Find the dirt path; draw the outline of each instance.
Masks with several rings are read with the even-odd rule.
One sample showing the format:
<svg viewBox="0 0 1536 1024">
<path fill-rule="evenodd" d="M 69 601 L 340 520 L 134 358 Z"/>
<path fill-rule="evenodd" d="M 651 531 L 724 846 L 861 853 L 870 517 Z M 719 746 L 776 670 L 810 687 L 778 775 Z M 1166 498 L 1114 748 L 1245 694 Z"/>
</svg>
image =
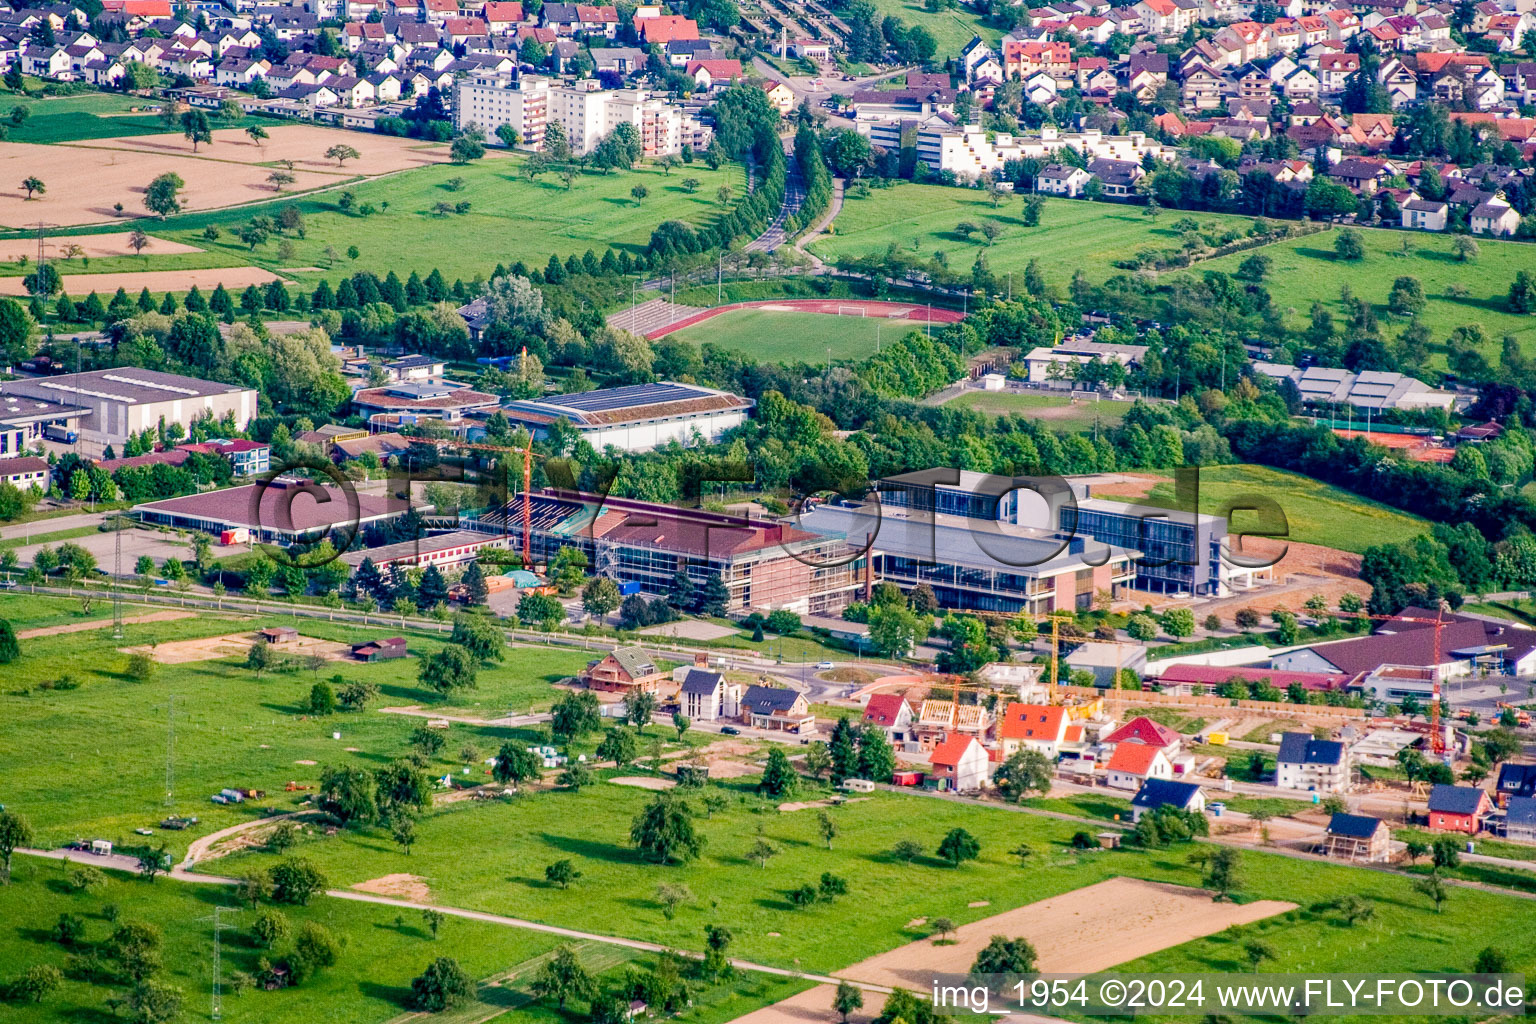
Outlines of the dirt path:
<svg viewBox="0 0 1536 1024">
<path fill-rule="evenodd" d="M 285 820 L 304 817 L 319 812 L 305 811 L 297 811 L 256 819 L 225 828 L 193 840 L 178 867 L 182 869 L 188 868 L 197 863 L 218 858 L 235 851 L 227 850 L 215 853 L 212 848 L 220 842 Z"/>
<path fill-rule="evenodd" d="M 18 639 L 26 639 L 89 631 L 109 627 L 114 623 L 111 618 L 100 619 L 18 631 L 16 635 Z M 195 616 L 195 612 L 188 611 L 167 610 L 126 617 L 122 620 L 126 624 L 138 624 L 161 621 L 175 620 Z"/>
</svg>

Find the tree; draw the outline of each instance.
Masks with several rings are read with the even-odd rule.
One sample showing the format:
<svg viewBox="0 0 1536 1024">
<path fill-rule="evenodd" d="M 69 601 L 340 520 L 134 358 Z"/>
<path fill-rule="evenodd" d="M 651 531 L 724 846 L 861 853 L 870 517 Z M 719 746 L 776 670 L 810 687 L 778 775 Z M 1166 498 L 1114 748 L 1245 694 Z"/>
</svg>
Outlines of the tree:
<svg viewBox="0 0 1536 1024">
<path fill-rule="evenodd" d="M 644 856 L 663 864 L 669 863 L 675 858 L 683 863 L 698 856 L 704 846 L 705 838 L 694 830 L 691 811 L 686 803 L 666 793 L 660 793 L 633 819 L 630 832 L 631 841 Z"/>
<path fill-rule="evenodd" d="M 839 1015 L 841 1021 L 845 1024 L 850 1014 L 863 1007 L 864 1003 L 861 989 L 846 980 L 839 980 L 834 1000 L 834 1009 Z"/>
<path fill-rule="evenodd" d="M 17 812 L 6 810 L 0 812 L 0 882 L 9 883 L 11 875 L 11 865 L 12 855 L 17 848 L 26 846 L 33 841 L 33 830 L 27 818 Z"/>
<path fill-rule="evenodd" d="M 361 157 L 360 152 L 352 146 L 343 144 L 336 144 L 328 148 L 323 155 L 328 159 L 335 159 L 339 167 L 343 166 L 346 160 L 355 160 Z"/>
<path fill-rule="evenodd" d="M 1442 878 L 1437 874 L 1432 873 L 1417 880 L 1414 886 L 1417 891 L 1431 900 L 1437 913 L 1441 912 L 1443 904 L 1449 895 L 1449 891 Z"/>
<path fill-rule="evenodd" d="M 694 895 L 685 884 L 663 883 L 657 886 L 656 895 L 657 901 L 661 904 L 664 916 L 668 920 L 673 920 L 677 907 L 693 901 Z"/>
<path fill-rule="evenodd" d="M 616 582 L 608 576 L 596 576 L 588 582 L 582 591 L 582 605 L 585 612 L 601 621 L 618 608 L 622 600 Z"/>
<path fill-rule="evenodd" d="M 1463 235 L 1457 235 L 1453 240 L 1453 251 L 1459 262 L 1474 262 L 1479 254 L 1479 247 L 1477 242 L 1469 236 Z"/>
<path fill-rule="evenodd" d="M 496 756 L 492 769 L 492 774 L 496 781 L 504 785 L 516 785 L 540 777 L 542 766 L 539 758 L 525 746 L 509 740 L 502 745 Z"/>
<path fill-rule="evenodd" d="M 1520 269 L 1510 287 L 1507 301 L 1509 310 L 1513 313 L 1528 314 L 1536 311 L 1536 278 L 1528 271 Z"/>
<path fill-rule="evenodd" d="M 597 697 L 590 691 L 583 690 L 562 695 L 554 704 L 551 714 L 551 733 L 553 738 L 560 742 L 565 742 L 599 728 L 602 722 Z"/>
<path fill-rule="evenodd" d="M 59 988 L 63 981 L 63 973 L 56 967 L 50 964 L 36 964 L 30 966 L 8 987 L 16 999 L 39 1003 Z"/>
<path fill-rule="evenodd" d="M 649 194 L 649 190 L 642 184 L 637 184 L 631 188 L 630 193 L 634 200 L 637 207 L 641 205 L 643 201 Z"/>
<path fill-rule="evenodd" d="M 787 798 L 794 792 L 797 782 L 796 775 L 783 748 L 775 743 L 769 752 L 764 771 L 757 788 L 759 793 L 777 799 Z"/>
<path fill-rule="evenodd" d="M 322 716 L 333 714 L 337 708 L 337 698 L 334 690 L 329 683 L 323 680 L 318 680 L 312 685 L 307 704 L 310 714 Z"/>
<path fill-rule="evenodd" d="M 281 170 L 277 170 L 268 174 L 267 179 L 268 183 L 273 186 L 274 191 L 280 192 L 287 186 L 295 183 L 296 179 L 294 175 L 286 171 Z"/>
<path fill-rule="evenodd" d="M 1490 946 L 1482 949 L 1475 958 L 1472 970 L 1474 974 L 1494 975 L 1499 974 L 1511 973 L 1512 969 L 1509 959 L 1501 949 Z"/>
<path fill-rule="evenodd" d="M 482 158 L 485 154 L 485 147 L 483 141 L 469 134 L 460 134 L 453 141 L 450 147 L 450 159 L 457 164 L 464 164 Z"/>
<path fill-rule="evenodd" d="M 558 775 L 556 780 L 559 785 L 574 790 L 579 790 L 593 782 L 593 774 L 590 768 L 584 763 L 578 762 L 568 762 Z"/>
<path fill-rule="evenodd" d="M 1364 899 L 1358 895 L 1351 893 L 1341 898 L 1337 905 L 1343 919 L 1351 927 L 1357 923 L 1371 920 L 1375 915 L 1374 907 Z"/>
<path fill-rule="evenodd" d="M 957 867 L 965 861 L 975 859 L 979 856 L 980 844 L 966 829 L 956 827 L 949 831 L 942 839 L 937 849 L 938 856 L 949 862 L 952 867 Z"/>
<path fill-rule="evenodd" d="M 560 859 L 547 866 L 545 870 L 546 881 L 564 890 L 574 881 L 580 878 L 582 874 L 569 859 Z"/>
<path fill-rule="evenodd" d="M 137 980 L 125 997 L 119 1001 L 126 1014 L 127 1019 L 135 1024 L 161 1024 L 175 1019 L 180 1015 L 183 1001 L 182 990 L 178 988 L 151 978 L 146 977 Z"/>
<path fill-rule="evenodd" d="M 897 842 L 891 851 L 892 855 L 903 862 L 909 864 L 922 854 L 923 847 L 916 840 L 905 839 Z"/>
<path fill-rule="evenodd" d="M 760 868 L 765 869 L 767 861 L 778 853 L 777 849 L 761 837 L 758 837 L 747 853 L 748 859 L 759 862 Z"/>
<path fill-rule="evenodd" d="M 1045 754 L 1032 748 L 1020 747 L 999 766 L 994 773 L 993 780 L 1001 794 L 1008 800 L 1021 801 L 1032 793 L 1044 794 L 1050 789 L 1053 773 L 1051 761 Z"/>
<path fill-rule="evenodd" d="M 319 794 L 322 809 L 344 826 L 354 822 L 366 822 L 375 819 L 378 810 L 377 781 L 373 773 L 359 766 L 327 767 L 322 769 Z"/>
<path fill-rule="evenodd" d="M 184 137 L 192 143 L 193 153 L 197 152 L 198 143 L 212 143 L 212 130 L 207 113 L 198 109 L 189 109 L 181 115 L 180 123 Z"/>
<path fill-rule="evenodd" d="M 435 1013 L 460 1005 L 468 1000 L 474 992 L 474 983 L 468 974 L 453 957 L 437 957 L 411 984 L 412 995 L 411 1004 L 414 1009 L 424 1012 Z"/>
<path fill-rule="evenodd" d="M 1260 964 L 1266 961 L 1272 961 L 1276 959 L 1276 954 L 1273 948 L 1264 942 L 1256 940 L 1251 940 L 1244 944 L 1244 956 L 1250 963 L 1255 974 Z"/>
<path fill-rule="evenodd" d="M 832 850 L 833 842 L 839 831 L 836 821 L 825 811 L 819 811 L 818 816 L 818 831 L 826 843 L 828 849 Z"/>
<path fill-rule="evenodd" d="M 636 728 L 637 732 L 643 733 L 647 724 L 651 722 L 657 705 L 657 699 L 655 693 L 637 690 L 625 696 L 626 715 L 627 719 Z"/>
<path fill-rule="evenodd" d="M 418 673 L 418 682 L 444 695 L 463 689 L 473 689 L 476 685 L 477 663 L 473 655 L 465 648 L 457 644 L 450 643 L 422 660 Z"/>
<path fill-rule="evenodd" d="M 475 659 L 480 662 L 499 661 L 503 658 L 506 645 L 505 636 L 493 621 L 478 615 L 459 614 L 455 616 L 450 642 L 461 646 Z"/>
<path fill-rule="evenodd" d="M 626 729 L 612 728 L 607 731 L 595 750 L 596 757 L 601 761 L 612 760 L 618 768 L 634 761 L 637 753 L 637 743 L 635 734 Z"/>
<path fill-rule="evenodd" d="M 1217 900 L 1227 896 L 1240 885 L 1239 872 L 1241 859 L 1238 851 L 1230 847 L 1220 847 L 1207 858 L 1205 866 L 1204 883 L 1206 887 L 1215 890 Z"/>
<path fill-rule="evenodd" d="M 16 636 L 14 629 L 8 620 L 0 619 L 0 664 L 9 664 L 15 661 L 20 655 L 19 641 Z"/>
<path fill-rule="evenodd" d="M 938 936 L 937 943 L 943 943 L 947 941 L 947 936 L 955 932 L 956 926 L 952 919 L 945 917 L 939 917 L 928 922 L 933 934 Z"/>
<path fill-rule="evenodd" d="M 1033 973 L 1037 962 L 1037 952 L 1028 939 L 994 935 L 976 957 L 969 972 L 973 975 L 990 975 L 1005 976 L 1011 980 L 1014 976 Z"/>
<path fill-rule="evenodd" d="M 265 909 L 258 913 L 252 925 L 251 934 L 259 943 L 269 949 L 273 948 L 278 943 L 287 939 L 291 933 L 291 925 L 287 916 L 277 909 Z"/>
<path fill-rule="evenodd" d="M 422 914 L 424 922 L 427 926 L 434 940 L 436 940 L 445 916 L 441 911 L 429 907 L 423 909 Z"/>
<path fill-rule="evenodd" d="M 926 633 L 927 627 L 917 614 L 900 605 L 889 605 L 871 610 L 869 617 L 869 639 L 876 651 L 889 658 L 900 659 L 907 656 Z"/>
<path fill-rule="evenodd" d="M 272 868 L 269 874 L 271 898 L 274 902 L 307 905 L 310 900 L 326 888 L 328 880 L 307 858 L 297 857 L 284 860 Z"/>
<path fill-rule="evenodd" d="M 245 129 L 245 133 L 258 148 L 264 150 L 264 142 L 269 138 L 269 134 L 265 128 L 259 125 L 250 125 Z"/>
<path fill-rule="evenodd" d="M 47 190 L 45 184 L 42 179 L 36 176 L 29 176 L 22 181 L 21 186 L 27 193 L 26 200 L 31 200 L 34 194 L 45 194 Z"/>
<path fill-rule="evenodd" d="M 391 838 L 400 848 L 403 855 L 409 856 L 412 847 L 416 841 L 417 835 L 415 821 L 411 816 L 401 815 L 393 820 L 390 827 Z"/>
<path fill-rule="evenodd" d="M 585 999 L 590 998 L 596 989 L 594 980 L 580 962 L 575 952 L 568 946 L 561 944 L 539 970 L 530 984 L 530 990 L 537 998 L 553 998 L 562 1010 L 570 998 Z"/>
<path fill-rule="evenodd" d="M 173 172 L 165 172 L 154 178 L 146 189 L 144 203 L 146 208 L 163 220 L 169 215 L 180 212 L 182 207 L 179 197 L 179 190 L 186 184 L 181 177 Z"/>
</svg>

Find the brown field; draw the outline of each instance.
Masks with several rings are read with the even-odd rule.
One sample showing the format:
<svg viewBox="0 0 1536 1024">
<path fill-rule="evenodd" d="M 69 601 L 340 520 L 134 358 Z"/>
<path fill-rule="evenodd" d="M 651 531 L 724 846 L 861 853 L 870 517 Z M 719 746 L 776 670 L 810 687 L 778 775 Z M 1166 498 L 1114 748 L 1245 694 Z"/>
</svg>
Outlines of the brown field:
<svg viewBox="0 0 1536 1024">
<path fill-rule="evenodd" d="M 1258 901 L 1242 905 L 1215 902 L 1206 890 L 1125 878 L 1114 878 L 961 926 L 950 944 L 937 945 L 930 938 L 913 942 L 837 972 L 841 976 L 871 984 L 926 989 L 935 973 L 965 974 L 993 934 L 1027 938 L 1039 952 L 1039 972 L 1096 972 L 1188 941 L 1293 909 L 1295 904 L 1278 901 Z"/>
<path fill-rule="evenodd" d="M 123 653 L 148 653 L 157 661 L 164 664 L 181 664 L 235 657 L 244 657 L 257 639 L 254 631 L 220 636 L 170 642 L 153 646 L 137 646 L 123 649 Z M 273 652 L 280 655 L 299 656 L 318 656 L 326 660 L 335 660 L 351 656 L 347 644 L 301 636 L 295 641 L 274 645 Z"/>
<path fill-rule="evenodd" d="M 823 984 L 737 1018 L 729 1024 L 828 1024 L 839 1019 L 833 1008 L 836 986 Z M 864 992 L 864 1007 L 848 1016 L 850 1024 L 865 1024 L 880 1012 L 885 997 L 877 992 Z"/>
<path fill-rule="evenodd" d="M 445 145 L 310 125 L 285 125 L 267 128 L 270 136 L 259 148 L 238 128 L 215 130 L 213 143 L 200 145 L 196 157 L 209 160 L 272 165 L 281 160 L 293 160 L 296 172 L 307 171 L 345 176 L 372 176 L 447 161 L 450 149 Z M 123 150 L 159 155 L 192 157 L 191 146 L 180 133 L 80 141 L 69 145 L 80 148 Z M 339 167 L 335 160 L 324 158 L 325 151 L 335 144 L 349 145 L 362 155 Z"/>
<path fill-rule="evenodd" d="M 384 875 L 350 887 L 359 891 L 417 902 L 426 902 L 430 896 L 429 887 L 421 877 L 406 873 Z"/>
<path fill-rule="evenodd" d="M 72 244 L 81 245 L 86 257 L 97 258 L 140 255 L 128 247 L 126 233 L 49 237 L 45 243 L 45 254 L 48 259 L 61 262 L 60 271 L 66 271 L 75 264 L 63 259 L 64 248 Z M 15 262 L 22 258 L 35 259 L 37 254 L 36 240 L 20 240 L 0 241 L 0 262 Z M 146 256 L 181 254 L 203 251 L 197 247 L 152 236 L 142 254 Z"/>
<path fill-rule="evenodd" d="M 249 285 L 262 286 L 280 277 L 256 266 L 174 271 L 153 271 L 93 274 L 65 274 L 62 278 L 64 292 L 78 299 L 93 291 L 107 298 L 120 286 L 132 295 L 146 287 L 152 292 L 185 292 L 195 285 L 206 294 L 222 283 L 230 291 L 242 290 Z M 24 295 L 23 276 L 0 277 L 0 295 Z"/>
<path fill-rule="evenodd" d="M 204 210 L 273 198 L 277 193 L 266 179 L 272 168 L 220 158 L 205 146 L 195 157 L 180 136 L 175 137 L 182 147 L 161 152 L 143 149 L 9 143 L 0 149 L 0 217 L 0 224 L 14 229 L 41 221 L 58 226 L 101 223 L 148 216 L 142 201 L 149 182 L 163 172 L 175 172 L 186 182 L 181 197 L 184 210 Z M 289 191 L 302 191 L 345 180 L 353 171 L 321 173 L 310 170 L 294 170 L 296 181 Z M 46 183 L 48 192 L 28 201 L 17 183 L 34 174 Z M 114 204 L 121 202 L 125 213 L 115 213 Z M 231 153 L 241 147 L 227 146 Z"/>
</svg>

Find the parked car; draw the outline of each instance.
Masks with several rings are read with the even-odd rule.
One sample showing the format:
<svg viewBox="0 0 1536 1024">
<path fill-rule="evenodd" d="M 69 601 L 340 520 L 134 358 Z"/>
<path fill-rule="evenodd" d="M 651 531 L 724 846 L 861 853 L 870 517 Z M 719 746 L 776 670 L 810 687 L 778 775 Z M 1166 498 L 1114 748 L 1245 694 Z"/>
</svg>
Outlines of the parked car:
<svg viewBox="0 0 1536 1024">
<path fill-rule="evenodd" d="M 722 727 L 720 730 L 721 734 L 726 735 L 740 735 L 741 731 L 739 728 L 727 725 Z"/>
<path fill-rule="evenodd" d="M 830 661 L 821 661 L 816 664 L 815 668 L 818 670 L 829 670 L 834 668 L 834 663 Z"/>
</svg>

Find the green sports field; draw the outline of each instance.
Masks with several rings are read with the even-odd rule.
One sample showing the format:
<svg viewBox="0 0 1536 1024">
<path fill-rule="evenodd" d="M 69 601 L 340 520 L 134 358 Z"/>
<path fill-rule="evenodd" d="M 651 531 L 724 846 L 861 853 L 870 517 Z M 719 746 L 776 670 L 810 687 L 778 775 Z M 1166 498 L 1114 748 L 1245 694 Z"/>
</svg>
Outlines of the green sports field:
<svg viewBox="0 0 1536 1024">
<path fill-rule="evenodd" d="M 1118 425 L 1130 407 L 1129 402 L 1097 401 L 1087 400 L 1074 403 L 1070 398 L 1053 395 L 978 391 L 969 391 L 945 404 L 997 416 L 1021 415 L 1055 429 L 1077 432 Z"/>
<path fill-rule="evenodd" d="M 1290 539 L 1358 553 L 1375 544 L 1408 539 L 1428 531 L 1428 522 L 1341 489 L 1295 473 L 1249 464 L 1205 467 L 1200 469 L 1200 512 L 1220 514 L 1254 496 L 1269 497 L 1278 503 L 1286 516 Z M 1166 508 L 1177 508 L 1172 478 L 1164 478 L 1144 497 L 1116 497 Z M 1234 530 L 1261 528 L 1250 513 L 1238 513 L 1232 524 Z"/>
<path fill-rule="evenodd" d="M 883 318 L 801 312 L 780 312 L 746 309 L 727 312 L 691 327 L 675 332 L 674 336 L 698 345 L 713 344 L 726 349 L 746 353 L 763 362 L 824 364 L 830 356 L 833 361 L 862 359 L 874 353 L 878 343 L 899 339 L 915 328 L 908 321 L 889 321 Z"/>
<path fill-rule="evenodd" d="M 820 238 L 810 248 L 823 259 L 884 253 L 891 244 L 916 259 L 931 260 L 936 252 L 943 252 L 951 268 L 966 270 L 982 252 L 995 275 L 1020 274 L 1031 259 L 1037 259 L 1048 281 L 1063 290 L 1079 268 L 1096 284 L 1119 272 L 1111 261 L 1134 257 L 1139 250 L 1177 248 L 1181 236 L 1170 226 L 1179 216 L 1145 217 L 1137 206 L 1046 198 L 1039 225 L 1024 227 L 1020 197 L 1005 197 L 997 207 L 979 190 L 903 183 L 871 191 L 866 199 L 848 198 L 833 226 L 834 234 Z M 989 247 L 979 233 L 968 240 L 955 230 L 962 220 L 978 225 L 991 220 L 1001 224 L 1004 233 Z M 1200 213 L 1191 215 L 1199 224 L 1230 226 L 1246 232 L 1252 218 Z M 1014 286 L 1022 289 L 1022 277 L 1015 277 Z"/>
<path fill-rule="evenodd" d="M 1358 228 L 1365 250 L 1365 259 L 1355 262 L 1338 261 L 1333 252 L 1334 233 L 1324 233 L 1273 243 L 1262 250 L 1274 263 L 1264 284 L 1292 327 L 1304 328 L 1313 301 L 1322 301 L 1341 322 L 1340 287 L 1347 283 L 1355 296 L 1372 301 L 1384 336 L 1394 338 L 1413 321 L 1392 316 L 1385 303 L 1396 277 L 1409 276 L 1419 279 L 1429 303 L 1418 319 L 1429 327 L 1432 335 L 1430 369 L 1445 368 L 1445 341 L 1456 327 L 1479 324 L 1490 340 L 1483 353 L 1496 366 L 1503 336 L 1514 336 L 1527 354 L 1536 354 L 1536 317 L 1508 313 L 1504 303 L 1516 272 L 1536 268 L 1536 246 L 1526 243 L 1477 239 L 1480 252 L 1473 262 L 1459 262 L 1452 252 L 1453 238 L 1441 234 Z M 1234 254 L 1199 264 L 1195 271 L 1217 270 L 1233 273 L 1247 254 Z M 1449 295 L 1451 286 L 1464 287 L 1469 294 L 1460 298 Z"/>
</svg>

